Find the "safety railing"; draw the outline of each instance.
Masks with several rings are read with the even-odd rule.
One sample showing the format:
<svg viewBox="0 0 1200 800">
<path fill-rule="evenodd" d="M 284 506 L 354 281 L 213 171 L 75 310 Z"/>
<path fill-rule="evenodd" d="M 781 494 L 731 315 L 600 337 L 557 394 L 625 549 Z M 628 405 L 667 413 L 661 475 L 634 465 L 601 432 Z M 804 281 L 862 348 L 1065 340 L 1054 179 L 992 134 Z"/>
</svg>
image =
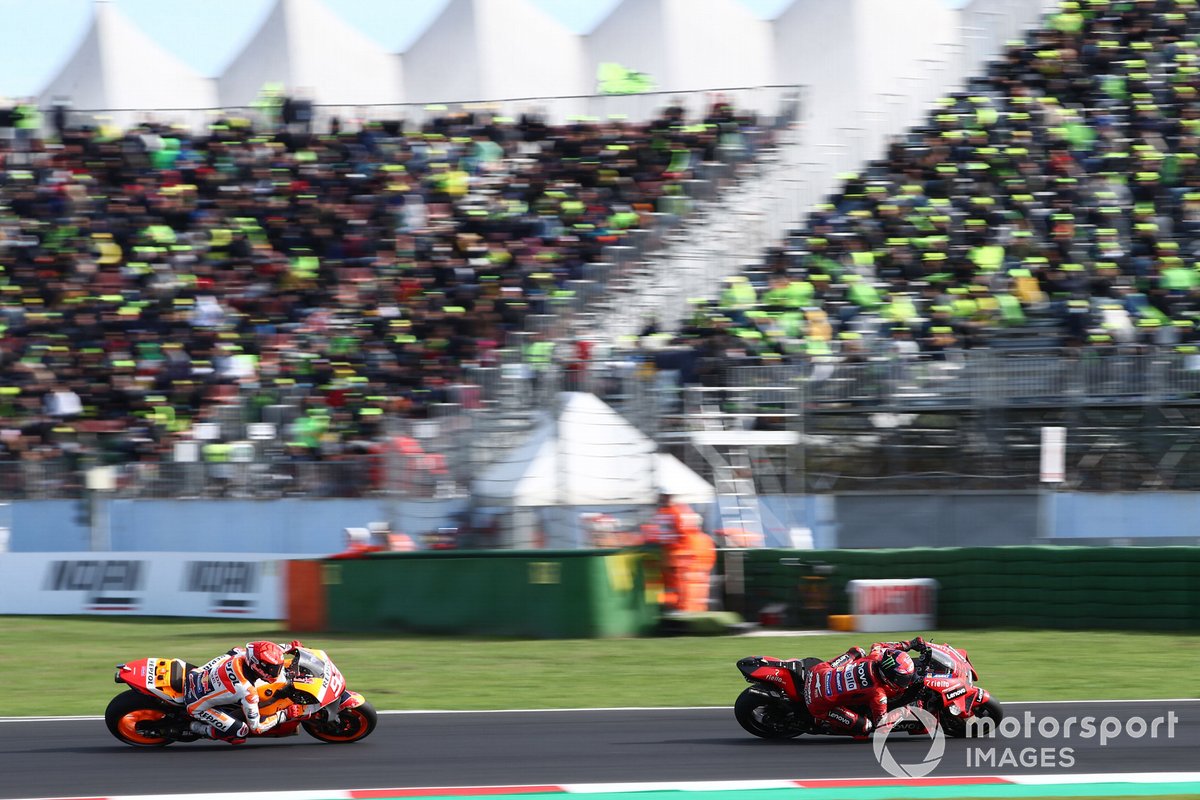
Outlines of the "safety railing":
<svg viewBox="0 0 1200 800">
<path fill-rule="evenodd" d="M 801 431 L 805 481 L 813 491 L 864 484 L 902 486 L 909 476 L 977 476 L 983 484 L 1026 485 L 1036 473 L 1037 436 L 1027 419 L 1066 414 L 1071 410 L 1093 417 L 1113 408 L 1152 410 L 1165 408 L 1200 417 L 1200 358 L 1168 348 L 1146 347 L 1014 355 L 982 350 L 967 351 L 947 361 L 913 359 L 764 366 L 700 363 L 697 370 L 710 386 L 736 387 L 737 413 L 768 421 L 777 416 L 780 388 L 794 390 L 801 417 L 787 427 Z M 242 498 L 393 496 L 425 499 L 467 495 L 473 477 L 524 441 L 562 390 L 594 393 L 667 448 L 686 448 L 694 423 L 684 402 L 684 387 L 673 370 L 657 369 L 648 354 L 582 362 L 529 365 L 517 351 L 505 350 L 498 365 L 470 369 L 421 420 L 389 416 L 383 436 L 318 451 L 292 448 L 286 405 L 257 408 L 252 389 L 223 406 L 204 435 L 233 445 L 219 461 L 207 458 L 198 438 L 189 452 L 187 434 L 166 458 L 113 465 L 112 495 L 135 498 L 174 497 Z M 1082 488 L 1124 486 L 1135 473 L 1164 486 L 1200 480 L 1200 462 L 1192 466 L 1191 422 L 1169 434 L 1163 421 L 1087 423 L 1097 430 L 1071 435 L 1071 447 L 1087 446 L 1096 465 L 1080 480 Z M 73 456 L 40 453 L 0 461 L 0 496 L 16 499 L 74 497 L 84 492 L 86 469 L 102 463 L 105 446 L 82 435 Z M 913 419 L 969 419 L 979 429 L 967 438 L 958 422 L 942 431 L 912 426 Z M 1142 436 L 1143 430 L 1155 434 L 1136 445 L 1111 445 Z M 714 398 L 724 412 L 731 399 L 718 392 Z M 1130 472 L 1127 465 L 1136 457 L 1146 462 Z M 1013 420 L 1026 420 L 1003 433 L 998 430 Z M 869 426 L 850 422 L 870 416 Z M 278 424 L 261 421 L 268 413 Z M 1159 465 L 1172 464 L 1169 476 Z"/>
<path fill-rule="evenodd" d="M 487 115 L 514 118 L 530 114 L 555 123 L 629 121 L 640 123 L 657 117 L 669 106 L 681 108 L 691 120 L 704 115 L 718 96 L 740 108 L 771 114 L 789 112 L 793 85 L 754 85 L 640 92 L 636 94 L 591 94 L 397 103 L 348 104 L 308 103 L 300 119 L 282 120 L 282 95 L 273 98 L 265 95 L 251 105 L 224 105 L 207 108 L 80 108 L 68 103 L 63 105 L 61 118 L 66 127 L 96 125 L 124 129 L 147 123 L 176 126 L 198 132 L 208 131 L 213 125 L 248 120 L 258 127 L 285 127 L 295 132 L 329 133 L 334 128 L 352 132 L 369 123 L 379 123 L 394 131 L 419 130 L 429 120 L 462 114 Z M 57 109 L 49 104 L 41 109 L 44 127 L 53 127 Z"/>
<path fill-rule="evenodd" d="M 1168 348 L 1149 347 L 1078 351 L 1045 350 L 1035 354 L 1005 354 L 989 350 L 965 351 L 945 360 L 905 359 L 882 359 L 856 363 L 824 363 L 818 361 L 776 366 L 728 366 L 721 381 L 728 386 L 767 386 L 791 383 L 802 387 L 808 406 L 862 406 L 929 407 L 1088 404 L 1122 401 L 1146 403 L 1200 403 L 1200 358 Z"/>
<path fill-rule="evenodd" d="M 462 495 L 463 487 L 456 480 L 443 456 L 437 454 L 403 455 L 405 454 L 349 454 L 330 461 L 301 461 L 265 456 L 253 461 L 206 462 L 143 461 L 112 465 L 112 486 L 104 491 L 106 496 L 124 499 L 184 498 L 269 499 L 310 497 L 347 498 L 393 495 L 416 499 L 434 499 Z M 75 498 L 84 494 L 86 482 L 84 469 L 76 459 L 54 457 L 30 461 L 12 460 L 0 461 L 0 495 L 10 499 L 38 499 Z"/>
</svg>

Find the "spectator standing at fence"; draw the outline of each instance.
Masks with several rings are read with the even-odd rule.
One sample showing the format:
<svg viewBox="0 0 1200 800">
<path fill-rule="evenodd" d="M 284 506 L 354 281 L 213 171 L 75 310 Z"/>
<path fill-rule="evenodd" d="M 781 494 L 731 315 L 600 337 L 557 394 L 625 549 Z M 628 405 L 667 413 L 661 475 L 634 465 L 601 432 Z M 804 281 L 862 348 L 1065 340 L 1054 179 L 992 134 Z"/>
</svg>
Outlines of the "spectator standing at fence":
<svg viewBox="0 0 1200 800">
<path fill-rule="evenodd" d="M 684 532 L 683 558 L 680 567 L 681 573 L 679 610 L 688 613 L 700 613 L 708 610 L 712 570 L 716 561 L 716 548 L 712 538 L 699 527 L 697 518 L 697 524 L 688 526 Z"/>
<path fill-rule="evenodd" d="M 700 529 L 701 517 L 687 504 L 665 492 L 660 494 L 658 508 L 652 520 L 644 529 L 646 543 L 657 546 L 661 553 L 663 584 L 662 604 L 668 608 L 677 611 L 697 611 L 707 604 L 707 576 L 715 561 L 712 540 Z M 702 594 L 697 587 L 700 572 L 704 573 L 705 590 Z"/>
</svg>

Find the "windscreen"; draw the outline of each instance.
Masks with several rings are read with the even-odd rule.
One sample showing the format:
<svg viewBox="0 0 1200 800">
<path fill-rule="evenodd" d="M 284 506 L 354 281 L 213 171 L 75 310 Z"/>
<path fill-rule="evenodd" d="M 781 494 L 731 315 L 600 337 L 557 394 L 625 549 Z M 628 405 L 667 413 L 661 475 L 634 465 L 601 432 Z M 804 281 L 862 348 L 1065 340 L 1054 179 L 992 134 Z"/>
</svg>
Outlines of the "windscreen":
<svg viewBox="0 0 1200 800">
<path fill-rule="evenodd" d="M 293 664 L 293 670 L 295 677 L 306 676 L 319 679 L 325 678 L 325 664 L 324 660 L 305 650 L 299 651 Z"/>
<path fill-rule="evenodd" d="M 930 650 L 931 661 L 928 671 L 930 675 L 940 676 L 951 676 L 954 670 L 955 665 L 951 658 L 943 652 L 936 650 Z"/>
</svg>

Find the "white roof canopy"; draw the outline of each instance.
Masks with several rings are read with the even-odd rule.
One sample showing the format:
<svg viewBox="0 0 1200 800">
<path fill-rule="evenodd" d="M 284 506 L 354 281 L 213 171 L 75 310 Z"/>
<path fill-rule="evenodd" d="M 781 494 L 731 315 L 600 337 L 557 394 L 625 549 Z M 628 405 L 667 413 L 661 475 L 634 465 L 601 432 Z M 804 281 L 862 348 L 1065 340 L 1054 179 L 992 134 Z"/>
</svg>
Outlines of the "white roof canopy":
<svg viewBox="0 0 1200 800">
<path fill-rule="evenodd" d="M 806 139 L 816 150 L 814 160 L 827 164 L 830 173 L 857 166 L 858 160 L 877 157 L 885 133 L 899 131 L 918 119 L 934 96 L 943 91 L 960 35 L 958 29 L 959 14 L 939 0 L 909 0 L 901 4 L 891 0 L 795 0 L 773 23 L 776 82 L 805 86 Z"/>
<path fill-rule="evenodd" d="M 199 75 L 156 43 L 129 21 L 112 2 L 101 0 L 95 3 L 93 19 L 84 38 L 67 62 L 41 92 L 38 106 L 50 109 L 57 101 L 66 101 L 73 109 L 102 112 L 96 115 L 99 121 L 126 128 L 149 116 L 159 121 L 196 123 L 191 114 L 168 112 L 164 109 L 210 109 L 216 106 L 216 92 L 212 81 Z"/>
<path fill-rule="evenodd" d="M 738 0 L 623 0 L 586 38 L 589 78 L 593 83 L 600 63 L 613 63 L 647 74 L 660 91 L 676 91 L 765 85 L 771 82 L 772 46 L 769 23 L 757 18 Z"/>
<path fill-rule="evenodd" d="M 399 57 L 390 53 L 333 13 L 318 0 L 276 0 L 275 5 L 257 32 L 227 67 L 217 82 L 221 103 L 228 107 L 251 106 L 265 85 L 278 84 L 288 93 L 317 104 L 350 107 L 374 104 L 400 104 L 402 97 Z M 387 116 L 381 112 L 369 116 Z"/>
<path fill-rule="evenodd" d="M 588 93 L 589 84 L 583 73 L 583 39 L 525 0 L 451 0 L 444 10 L 403 55 L 406 100 L 416 103 L 449 102 L 535 97 L 575 96 Z"/>
</svg>

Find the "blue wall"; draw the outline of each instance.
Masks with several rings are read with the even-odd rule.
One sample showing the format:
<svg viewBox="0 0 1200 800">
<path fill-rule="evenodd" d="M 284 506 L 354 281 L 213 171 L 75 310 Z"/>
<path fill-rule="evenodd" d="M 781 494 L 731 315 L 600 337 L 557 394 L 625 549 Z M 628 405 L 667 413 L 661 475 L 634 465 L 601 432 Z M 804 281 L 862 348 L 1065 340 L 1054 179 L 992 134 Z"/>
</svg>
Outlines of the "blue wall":
<svg viewBox="0 0 1200 800">
<path fill-rule="evenodd" d="M 107 503 L 111 547 L 114 551 L 263 552 L 328 555 L 345 549 L 344 527 L 362 527 L 373 521 L 389 521 L 394 529 L 418 535 L 448 523 L 465 502 L 461 500 L 419 502 L 372 499 L 274 500 L 114 500 Z M 72 500 L 12 502 L 11 550 L 15 552 L 84 551 L 91 549 L 90 532 L 75 520 L 77 504 Z"/>
<path fill-rule="evenodd" d="M 65 500 L 26 500 L 12 502 L 9 507 L 11 511 L 10 550 L 17 552 L 75 552 L 91 550 L 90 530 L 75 521 L 77 502 Z"/>
<path fill-rule="evenodd" d="M 1050 510 L 1048 516 L 1055 539 L 1137 539 L 1167 537 L 1187 537 L 1200 538 L 1200 493 L 1151 492 L 1106 494 L 1055 492 L 1047 495 Z"/>
<path fill-rule="evenodd" d="M 1200 541 L 1200 493 L 1149 493 L 1105 494 L 1060 492 L 1012 494 L 1008 493 L 966 492 L 929 496 L 894 493 L 885 495 L 760 496 L 768 546 L 791 547 L 790 532 L 792 528 L 809 528 L 816 548 L 1012 544 L 1043 542 L 1090 544 L 1123 540 L 1137 544 L 1185 543 L 1181 539 Z M 382 499 L 269 500 L 115 500 L 107 503 L 112 551 L 261 552 L 327 555 L 344 549 L 344 527 L 361 527 L 372 521 L 389 521 L 394 529 L 418 535 L 452 523 L 454 515 L 467 505 L 465 499 L 434 501 L 393 501 Z M 90 532 L 76 521 L 77 504 L 71 500 L 12 501 L 10 549 L 15 552 L 63 552 L 91 550 Z"/>
<path fill-rule="evenodd" d="M 759 495 L 759 502 L 763 512 L 764 536 L 767 546 L 792 548 L 791 530 L 795 528 L 808 528 L 811 532 L 814 547 L 818 549 L 835 549 L 838 545 L 838 527 L 836 513 L 836 497 L 831 495 Z"/>
</svg>

